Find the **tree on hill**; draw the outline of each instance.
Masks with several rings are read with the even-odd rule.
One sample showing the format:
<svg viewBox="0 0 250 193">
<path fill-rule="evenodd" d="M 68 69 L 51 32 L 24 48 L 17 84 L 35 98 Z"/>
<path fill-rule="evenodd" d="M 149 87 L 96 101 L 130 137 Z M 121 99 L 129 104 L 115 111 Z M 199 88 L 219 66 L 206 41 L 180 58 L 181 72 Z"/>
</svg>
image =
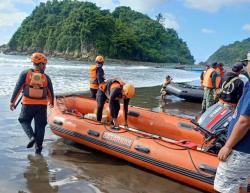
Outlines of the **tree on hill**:
<svg viewBox="0 0 250 193">
<path fill-rule="evenodd" d="M 93 3 L 87 2 L 82 2 L 75 0 L 54 0 L 42 3 L 34 9 L 30 16 L 25 19 L 22 24 L 12 37 L 8 44 L 11 51 L 27 52 L 31 52 L 39 50 L 51 54 L 74 55 L 81 58 L 86 58 L 93 57 L 97 54 L 102 54 L 109 58 L 134 60 L 150 62 L 163 62 L 178 63 L 193 64 L 194 60 L 185 42 L 179 38 L 175 30 L 171 29 L 166 29 L 158 22 L 141 13 L 131 10 L 131 8 L 123 6 L 117 8 L 112 12 L 106 10 L 102 10 Z"/>
<path fill-rule="evenodd" d="M 217 62 L 221 62 L 227 65 L 231 65 L 235 63 L 240 61 L 241 59 L 246 57 L 247 52 L 249 52 L 250 50 L 250 38 L 249 38 L 242 41 L 237 41 L 233 43 L 226 46 L 223 46 L 220 48 L 213 54 L 208 58 L 207 62 L 210 63 Z"/>
</svg>

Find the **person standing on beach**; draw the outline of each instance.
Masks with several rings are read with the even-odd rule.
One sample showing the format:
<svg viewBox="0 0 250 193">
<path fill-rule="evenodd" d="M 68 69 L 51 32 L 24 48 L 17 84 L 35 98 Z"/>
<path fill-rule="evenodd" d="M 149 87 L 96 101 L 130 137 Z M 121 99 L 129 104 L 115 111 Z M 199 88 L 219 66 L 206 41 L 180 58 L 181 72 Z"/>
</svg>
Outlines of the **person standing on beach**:
<svg viewBox="0 0 250 193">
<path fill-rule="evenodd" d="M 99 56 L 101 55 L 97 56 L 95 60 L 96 64 L 92 64 L 90 67 L 89 74 L 90 80 L 89 84 L 90 90 L 90 97 L 94 99 L 96 99 L 97 89 L 98 91 L 99 86 L 103 83 L 104 83 L 105 78 L 104 77 L 104 72 L 103 68 L 104 60 L 103 56 Z"/>
<path fill-rule="evenodd" d="M 31 60 L 33 63 L 33 68 L 26 70 L 21 73 L 17 82 L 11 98 L 10 105 L 10 109 L 13 110 L 15 109 L 17 99 L 21 92 L 23 93 L 22 100 L 22 106 L 20 115 L 18 119 L 24 131 L 31 141 L 27 144 L 27 148 L 31 148 L 35 144 L 35 150 L 36 154 L 41 154 L 45 131 L 45 127 L 47 123 L 47 106 L 49 103 L 52 108 L 54 104 L 54 95 L 52 83 L 50 77 L 44 73 L 48 61 L 44 54 L 36 52 L 38 53 L 32 53 Z M 35 129 L 33 130 L 31 123 L 34 118 Z"/>
<path fill-rule="evenodd" d="M 169 84 L 171 83 L 172 79 L 169 75 L 167 75 L 163 83 L 162 87 L 160 91 L 161 96 L 161 100 L 163 101 L 167 95 L 168 94 L 166 89 Z"/>
<path fill-rule="evenodd" d="M 109 102 L 109 108 L 112 119 L 114 125 L 113 129 L 118 127 L 117 118 L 119 113 L 120 107 L 120 99 L 123 99 L 124 112 L 125 126 L 127 126 L 127 118 L 128 110 L 129 100 L 135 96 L 135 87 L 131 84 L 125 84 L 121 81 L 116 79 L 110 79 L 98 89 L 96 101 L 97 101 L 97 121 L 101 122 L 102 118 L 102 113 L 105 102 L 108 98 Z"/>
<path fill-rule="evenodd" d="M 216 174 L 214 184 L 214 189 L 222 193 L 235 193 L 239 192 L 242 193 L 246 193 L 250 174 L 250 126 L 250 82 L 248 81 L 245 85 L 242 97 L 240 99 L 228 128 L 228 136 L 227 140 L 225 144 L 218 153 L 218 157 L 220 161 Z M 250 76 L 250 53 L 248 53 L 246 61 L 246 71 Z"/>
<path fill-rule="evenodd" d="M 201 72 L 203 73 L 200 74 L 200 83 L 202 87 L 203 85 L 204 75 L 206 72 L 210 67 L 209 65 L 205 65 L 205 70 Z"/>
<path fill-rule="evenodd" d="M 203 83 L 204 91 L 203 99 L 202 104 L 202 113 L 203 113 L 211 106 L 216 102 L 214 99 L 214 94 L 217 88 L 218 89 L 219 89 L 221 80 L 221 76 L 220 75 L 217 71 L 218 67 L 218 65 L 216 62 L 212 64 L 212 68 L 209 68 L 204 75 Z"/>
<path fill-rule="evenodd" d="M 226 73 L 222 79 L 221 89 L 220 90 L 218 94 L 219 101 L 225 104 L 227 104 L 234 108 L 235 108 L 242 95 L 244 86 L 244 82 L 241 80 L 239 76 L 240 74 L 243 70 L 243 64 L 239 63 L 237 63 L 233 65 L 231 72 L 226 72 Z"/>
</svg>

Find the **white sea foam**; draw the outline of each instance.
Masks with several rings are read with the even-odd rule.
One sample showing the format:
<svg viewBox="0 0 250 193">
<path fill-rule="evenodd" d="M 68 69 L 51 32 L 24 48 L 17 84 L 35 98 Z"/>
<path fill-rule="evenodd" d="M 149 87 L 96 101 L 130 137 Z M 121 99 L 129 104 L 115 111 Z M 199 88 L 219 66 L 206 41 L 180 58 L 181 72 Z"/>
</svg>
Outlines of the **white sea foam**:
<svg viewBox="0 0 250 193">
<path fill-rule="evenodd" d="M 60 186 L 72 183 L 78 182 L 78 178 L 74 176 L 70 176 L 70 177 L 60 180 L 54 182 L 50 182 L 50 185 L 53 186 Z"/>
<path fill-rule="evenodd" d="M 95 192 L 96 193 L 104 193 L 97 188 L 97 187 L 92 184 L 88 184 L 88 186 L 92 188 Z"/>
<path fill-rule="evenodd" d="M 174 82 L 187 82 L 194 81 L 199 79 L 199 74 L 196 72 L 186 71 L 177 69 L 157 68 L 150 66 L 145 66 L 113 64 L 112 65 L 104 64 L 105 77 L 106 79 L 115 78 L 119 78 L 123 80 L 127 83 L 131 83 L 138 87 L 146 87 L 160 85 L 162 84 L 166 76 L 166 75 L 170 75 L 173 79 Z M 80 91 L 85 91 L 89 90 L 89 65 L 81 61 L 69 61 L 61 59 L 50 58 L 49 63 L 47 66 L 46 72 L 51 78 L 53 83 L 54 89 L 56 93 Z M 16 56 L 0 55 L 0 71 L 1 75 L 0 88 L 0 95 L 7 95 L 11 94 L 13 90 L 19 75 L 22 71 L 31 67 L 30 59 L 25 56 Z"/>
</svg>

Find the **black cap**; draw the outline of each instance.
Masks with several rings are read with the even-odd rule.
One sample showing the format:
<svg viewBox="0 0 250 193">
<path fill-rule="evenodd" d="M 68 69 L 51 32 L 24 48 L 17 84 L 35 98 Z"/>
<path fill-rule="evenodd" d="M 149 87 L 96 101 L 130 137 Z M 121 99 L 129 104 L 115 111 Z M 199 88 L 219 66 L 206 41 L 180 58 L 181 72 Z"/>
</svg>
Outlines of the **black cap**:
<svg viewBox="0 0 250 193">
<path fill-rule="evenodd" d="M 211 68 L 215 68 L 218 67 L 218 63 L 216 62 L 215 62 L 211 65 L 213 67 Z"/>
<path fill-rule="evenodd" d="M 241 63 L 237 63 L 233 65 L 232 70 L 232 71 L 237 73 L 238 72 L 242 71 L 243 67 L 243 64 Z"/>
</svg>

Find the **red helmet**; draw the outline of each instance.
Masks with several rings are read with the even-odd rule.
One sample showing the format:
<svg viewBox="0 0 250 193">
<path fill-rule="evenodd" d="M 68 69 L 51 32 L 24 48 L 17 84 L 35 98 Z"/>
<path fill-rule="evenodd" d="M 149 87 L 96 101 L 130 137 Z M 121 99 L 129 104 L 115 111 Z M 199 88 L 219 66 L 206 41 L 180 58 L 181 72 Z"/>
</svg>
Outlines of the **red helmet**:
<svg viewBox="0 0 250 193">
<path fill-rule="evenodd" d="M 33 53 L 31 57 L 31 61 L 36 65 L 43 63 L 43 64 L 47 64 L 48 61 L 45 55 L 41 53 L 35 52 L 37 53 Z"/>
</svg>

